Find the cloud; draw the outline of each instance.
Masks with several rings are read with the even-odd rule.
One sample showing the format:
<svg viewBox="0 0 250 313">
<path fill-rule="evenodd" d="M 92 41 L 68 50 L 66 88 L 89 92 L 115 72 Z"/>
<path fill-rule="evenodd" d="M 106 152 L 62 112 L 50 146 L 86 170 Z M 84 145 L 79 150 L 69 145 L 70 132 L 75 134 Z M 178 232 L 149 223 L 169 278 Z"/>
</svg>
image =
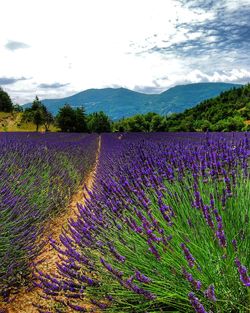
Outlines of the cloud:
<svg viewBox="0 0 250 313">
<path fill-rule="evenodd" d="M 147 94 L 157 94 L 161 93 L 167 89 L 165 86 L 165 88 L 163 87 L 158 87 L 153 85 L 151 86 L 137 86 L 137 85 L 132 89 L 135 91 Z"/>
<path fill-rule="evenodd" d="M 17 78 L 11 77 L 0 77 L 0 85 L 8 85 L 13 84 L 19 81 L 23 81 L 28 79 L 30 78 L 21 77 Z"/>
<path fill-rule="evenodd" d="M 250 82 L 250 70 L 248 71 L 244 69 L 234 69 L 227 71 L 220 71 L 222 70 L 208 72 L 199 69 L 195 69 L 183 74 L 179 74 L 179 73 L 171 75 L 171 77 L 166 77 L 164 76 L 157 79 L 153 80 L 151 84 L 147 86 L 134 86 L 133 90 L 144 93 L 149 94 L 158 94 L 168 89 L 177 85 L 182 85 L 194 83 L 209 82 L 220 82 L 240 84 L 246 84 Z"/>
<path fill-rule="evenodd" d="M 219 3 L 220 5 L 226 1 L 222 0 L 205 0 L 207 1 L 201 0 L 178 0 L 178 2 L 185 6 L 189 8 L 201 8 L 206 10 L 210 10 L 215 7 Z"/>
<path fill-rule="evenodd" d="M 9 40 L 7 44 L 6 43 L 5 48 L 11 51 L 14 51 L 19 49 L 23 49 L 30 48 L 30 46 L 28 44 L 21 42 Z"/>
<path fill-rule="evenodd" d="M 249 5 L 249 0 L 205 0 L 207 1 L 201 0 L 175 0 L 178 2 L 182 4 L 183 6 L 194 9 L 200 9 L 211 10 L 223 8 L 223 10 L 234 10 L 241 7 Z"/>
<path fill-rule="evenodd" d="M 145 38 L 144 44 L 139 54 L 152 53 L 159 53 L 165 55 L 173 55 L 180 57 L 205 55 L 218 52 L 227 52 L 236 51 L 248 53 L 250 46 L 250 0 L 241 0 L 237 1 L 233 0 L 209 0 L 205 1 L 201 0 L 178 0 L 188 11 L 194 13 L 192 20 L 186 21 L 176 19 L 175 31 L 172 35 L 167 35 L 159 40 L 159 36 L 150 38 Z"/>
<path fill-rule="evenodd" d="M 188 74 L 186 76 L 183 80 L 178 83 L 189 83 L 194 82 L 192 83 L 205 82 L 230 82 L 242 84 L 245 84 L 250 81 L 250 71 L 249 71 L 242 69 L 235 69 L 228 71 L 216 71 L 210 74 L 207 74 L 207 73 L 197 69 L 192 71 Z"/>
<path fill-rule="evenodd" d="M 206 71 L 198 69 L 196 69 L 191 71 L 185 75 L 176 75 L 174 78 L 173 76 L 171 82 L 174 83 L 172 86 L 177 85 L 206 82 L 223 82 L 227 83 L 246 84 L 250 82 L 250 71 L 247 71 L 243 69 L 233 69 L 229 71 L 222 71 L 220 70 L 208 73 Z"/>
<path fill-rule="evenodd" d="M 249 22 L 250 10 L 250 6 L 244 7 L 232 11 L 222 10 L 216 10 L 214 14 L 214 18 L 208 21 L 190 24 L 179 24 L 176 29 L 181 28 L 186 30 L 187 36 L 198 33 L 201 34 L 199 38 L 192 40 L 187 39 L 186 41 L 171 46 L 170 49 L 179 55 L 183 56 L 188 55 L 192 55 L 197 56 L 207 54 L 224 52 L 238 52 L 243 55 L 249 51 L 250 45 L 250 27 Z"/>
<path fill-rule="evenodd" d="M 155 79 L 159 83 L 156 85 L 152 80 L 152 86 L 145 85 L 146 91 L 152 92 L 157 91 L 161 88 L 167 88 L 176 84 L 202 82 L 225 82 L 240 83 L 244 84 L 250 82 L 250 0 L 209 0 L 205 1 L 201 0 L 177 0 L 183 9 L 187 10 L 187 17 L 190 12 L 190 19 L 176 18 L 174 30 L 172 33 L 162 33 L 157 36 L 145 37 L 144 41 L 139 43 L 131 42 L 131 48 L 138 59 L 150 60 L 150 57 L 156 56 L 169 79 L 161 79 L 160 69 Z M 143 90 L 144 88 L 140 86 L 138 90 Z M 163 66 L 165 61 L 167 66 Z"/>
<path fill-rule="evenodd" d="M 62 84 L 57 82 L 51 84 L 43 83 L 39 84 L 38 87 L 44 89 L 55 89 L 64 87 L 69 85 L 69 83 Z"/>
<path fill-rule="evenodd" d="M 41 98 L 64 97 L 73 90 L 77 92 L 92 88 L 123 87 L 148 93 L 156 93 L 178 84 L 205 81 L 247 82 L 249 78 L 243 70 L 250 72 L 250 0 L 137 0 L 109 0 L 105 1 L 95 0 L 75 0 L 73 6 L 66 0 L 60 0 L 60 13 L 58 16 L 58 1 L 41 0 L 35 1 L 29 0 L 29 11 L 25 10 L 22 1 L 10 0 L 4 1 L 3 8 L 5 13 L 0 20 L 0 29 L 4 29 L 4 34 L 0 40 L 0 62 L 1 76 L 10 77 L 33 77 L 33 79 L 10 85 L 10 95 L 18 98 L 19 102 L 26 102 L 28 95 L 32 101 L 37 93 Z M 8 24 L 8 19 L 11 14 L 16 23 Z M 71 36 L 81 30 L 81 40 L 76 36 Z M 31 88 L 31 92 L 25 94 L 22 90 Z M 15 49 L 29 48 L 24 51 Z M 35 31 L 30 25 L 36 25 Z M 70 82 L 70 86 L 64 83 Z"/>
<path fill-rule="evenodd" d="M 141 53 L 159 53 L 165 55 L 173 55 L 180 57 L 192 56 L 195 57 L 220 53 L 238 52 L 243 55 L 247 55 L 250 47 L 250 5 L 245 5 L 229 10 L 224 6 L 218 7 L 218 2 L 212 1 L 203 1 L 207 4 L 201 5 L 200 1 L 188 1 L 190 10 L 193 8 L 197 8 L 210 11 L 212 15 L 203 21 L 179 22 L 176 25 L 176 33 L 168 38 L 162 38 L 161 42 L 151 42 L 151 47 L 148 45 L 147 49 L 142 50 Z M 196 3 L 197 7 L 193 4 Z"/>
</svg>

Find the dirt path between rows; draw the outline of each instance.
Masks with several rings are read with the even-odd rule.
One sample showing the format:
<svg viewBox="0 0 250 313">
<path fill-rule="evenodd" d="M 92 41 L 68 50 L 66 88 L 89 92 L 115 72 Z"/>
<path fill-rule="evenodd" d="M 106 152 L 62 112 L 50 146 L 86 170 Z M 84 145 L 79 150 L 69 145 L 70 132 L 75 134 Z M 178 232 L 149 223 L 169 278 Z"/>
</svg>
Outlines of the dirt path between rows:
<svg viewBox="0 0 250 313">
<path fill-rule="evenodd" d="M 78 188 L 77 192 L 73 195 L 69 204 L 66 210 L 63 214 L 54 218 L 49 224 L 49 230 L 47 233 L 51 235 L 52 233 L 52 238 L 59 244 L 59 237 L 62 232 L 62 228 L 67 226 L 68 220 L 76 217 L 77 209 L 77 202 L 84 204 L 84 199 L 89 197 L 86 191 L 85 187 L 91 191 L 94 185 L 97 168 L 99 162 L 99 158 L 101 146 L 101 136 L 99 136 L 98 141 L 98 146 L 96 155 L 96 159 L 93 167 L 91 171 L 88 175 L 84 180 L 83 184 Z M 38 311 L 33 305 L 33 303 L 40 303 L 41 299 L 40 295 L 41 291 L 38 287 L 33 287 L 30 291 L 25 288 L 21 289 L 19 293 L 11 303 L 6 305 L 0 303 L 0 313 L 37 313 Z M 43 251 L 35 261 L 35 263 L 43 259 L 43 263 L 39 264 L 39 269 L 46 273 L 50 273 L 51 274 L 56 273 L 56 264 L 59 260 L 58 253 L 48 242 Z"/>
</svg>

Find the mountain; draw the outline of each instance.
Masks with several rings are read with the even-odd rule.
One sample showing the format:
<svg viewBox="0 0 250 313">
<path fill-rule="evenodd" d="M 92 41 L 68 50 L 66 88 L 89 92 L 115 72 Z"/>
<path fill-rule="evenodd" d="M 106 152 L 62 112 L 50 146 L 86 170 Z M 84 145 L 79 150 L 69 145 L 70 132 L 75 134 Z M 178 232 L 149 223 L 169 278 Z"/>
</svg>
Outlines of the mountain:
<svg viewBox="0 0 250 313">
<path fill-rule="evenodd" d="M 202 130 L 221 131 L 233 131 L 250 130 L 250 84 L 249 84 L 226 91 L 222 93 L 218 96 L 204 101 L 192 108 L 188 109 L 181 113 L 172 115 L 167 118 L 165 130 L 172 131 L 198 131 Z"/>
<path fill-rule="evenodd" d="M 154 112 L 165 115 L 175 112 L 181 112 L 196 105 L 206 99 L 214 97 L 218 95 L 222 92 L 230 89 L 234 87 L 239 87 L 240 85 L 225 83 L 194 83 L 196 84 L 179 85 L 159 94 L 146 94 L 133 91 L 123 88 L 118 88 L 92 89 L 86 90 L 69 97 L 58 99 L 48 99 L 42 100 L 43 104 L 46 105 L 49 111 L 56 115 L 59 109 L 65 104 L 69 104 L 73 107 L 77 107 L 84 106 L 87 113 L 103 111 L 107 114 L 114 120 L 116 120 L 134 115 L 138 113 L 143 114 L 150 112 Z M 31 103 L 24 105 L 24 108 L 31 106 Z"/>
</svg>

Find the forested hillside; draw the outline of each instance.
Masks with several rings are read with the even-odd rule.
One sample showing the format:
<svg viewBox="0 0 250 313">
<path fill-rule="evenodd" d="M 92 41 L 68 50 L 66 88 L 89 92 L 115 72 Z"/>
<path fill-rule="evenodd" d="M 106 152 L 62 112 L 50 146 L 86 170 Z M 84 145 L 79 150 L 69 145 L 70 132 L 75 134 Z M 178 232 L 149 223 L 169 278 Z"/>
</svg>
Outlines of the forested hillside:
<svg viewBox="0 0 250 313">
<path fill-rule="evenodd" d="M 166 122 L 166 130 L 182 130 L 186 131 L 190 130 L 200 130 L 227 131 L 242 130 L 246 129 L 250 119 L 250 84 L 238 88 L 234 88 L 228 91 L 222 93 L 216 97 L 202 102 L 198 105 L 179 114 L 174 114 L 169 117 Z"/>
<path fill-rule="evenodd" d="M 113 124 L 116 131 L 140 132 L 159 131 L 204 131 L 208 130 L 213 131 L 245 131 L 250 129 L 250 84 L 238 88 L 234 88 L 228 91 L 223 92 L 218 96 L 202 102 L 193 108 L 185 110 L 183 113 L 178 113 L 165 116 L 159 115 L 155 113 L 148 113 L 143 115 L 139 114 L 129 118 L 123 119 Z"/>
</svg>

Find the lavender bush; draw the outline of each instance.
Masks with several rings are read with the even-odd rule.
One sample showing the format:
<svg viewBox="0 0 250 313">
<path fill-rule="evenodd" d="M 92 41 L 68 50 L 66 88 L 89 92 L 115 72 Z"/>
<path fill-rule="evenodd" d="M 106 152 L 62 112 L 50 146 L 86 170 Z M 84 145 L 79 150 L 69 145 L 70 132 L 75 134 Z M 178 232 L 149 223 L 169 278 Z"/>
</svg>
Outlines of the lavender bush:
<svg viewBox="0 0 250 313">
<path fill-rule="evenodd" d="M 56 214 L 63 210 L 68 201 L 70 196 L 75 190 L 94 162 L 97 144 L 97 136 L 93 135 L 61 134 L 7 133 L 2 133 L 0 139 L 0 295 L 3 301 L 9 301 L 9 295 L 26 282 L 30 275 L 30 264 L 42 248 L 43 242 L 37 240 L 43 233 L 44 222 Z"/>
<path fill-rule="evenodd" d="M 121 135 L 103 135 L 100 163 L 96 185 L 85 205 L 78 204 L 79 213 L 77 220 L 70 220 L 68 229 L 60 236 L 62 247 L 58 247 L 53 240 L 51 243 L 60 255 L 61 261 L 58 265 L 58 273 L 53 276 L 37 271 L 38 285 L 43 289 L 46 299 L 51 300 L 54 304 L 47 307 L 39 307 L 39 312 L 65 312 L 69 309 L 79 312 L 182 312 L 248 312 L 249 308 L 250 263 L 249 252 L 250 241 L 249 212 L 250 187 L 249 176 L 249 139 L 247 134 L 161 134 L 143 135 L 137 134 Z"/>
</svg>

